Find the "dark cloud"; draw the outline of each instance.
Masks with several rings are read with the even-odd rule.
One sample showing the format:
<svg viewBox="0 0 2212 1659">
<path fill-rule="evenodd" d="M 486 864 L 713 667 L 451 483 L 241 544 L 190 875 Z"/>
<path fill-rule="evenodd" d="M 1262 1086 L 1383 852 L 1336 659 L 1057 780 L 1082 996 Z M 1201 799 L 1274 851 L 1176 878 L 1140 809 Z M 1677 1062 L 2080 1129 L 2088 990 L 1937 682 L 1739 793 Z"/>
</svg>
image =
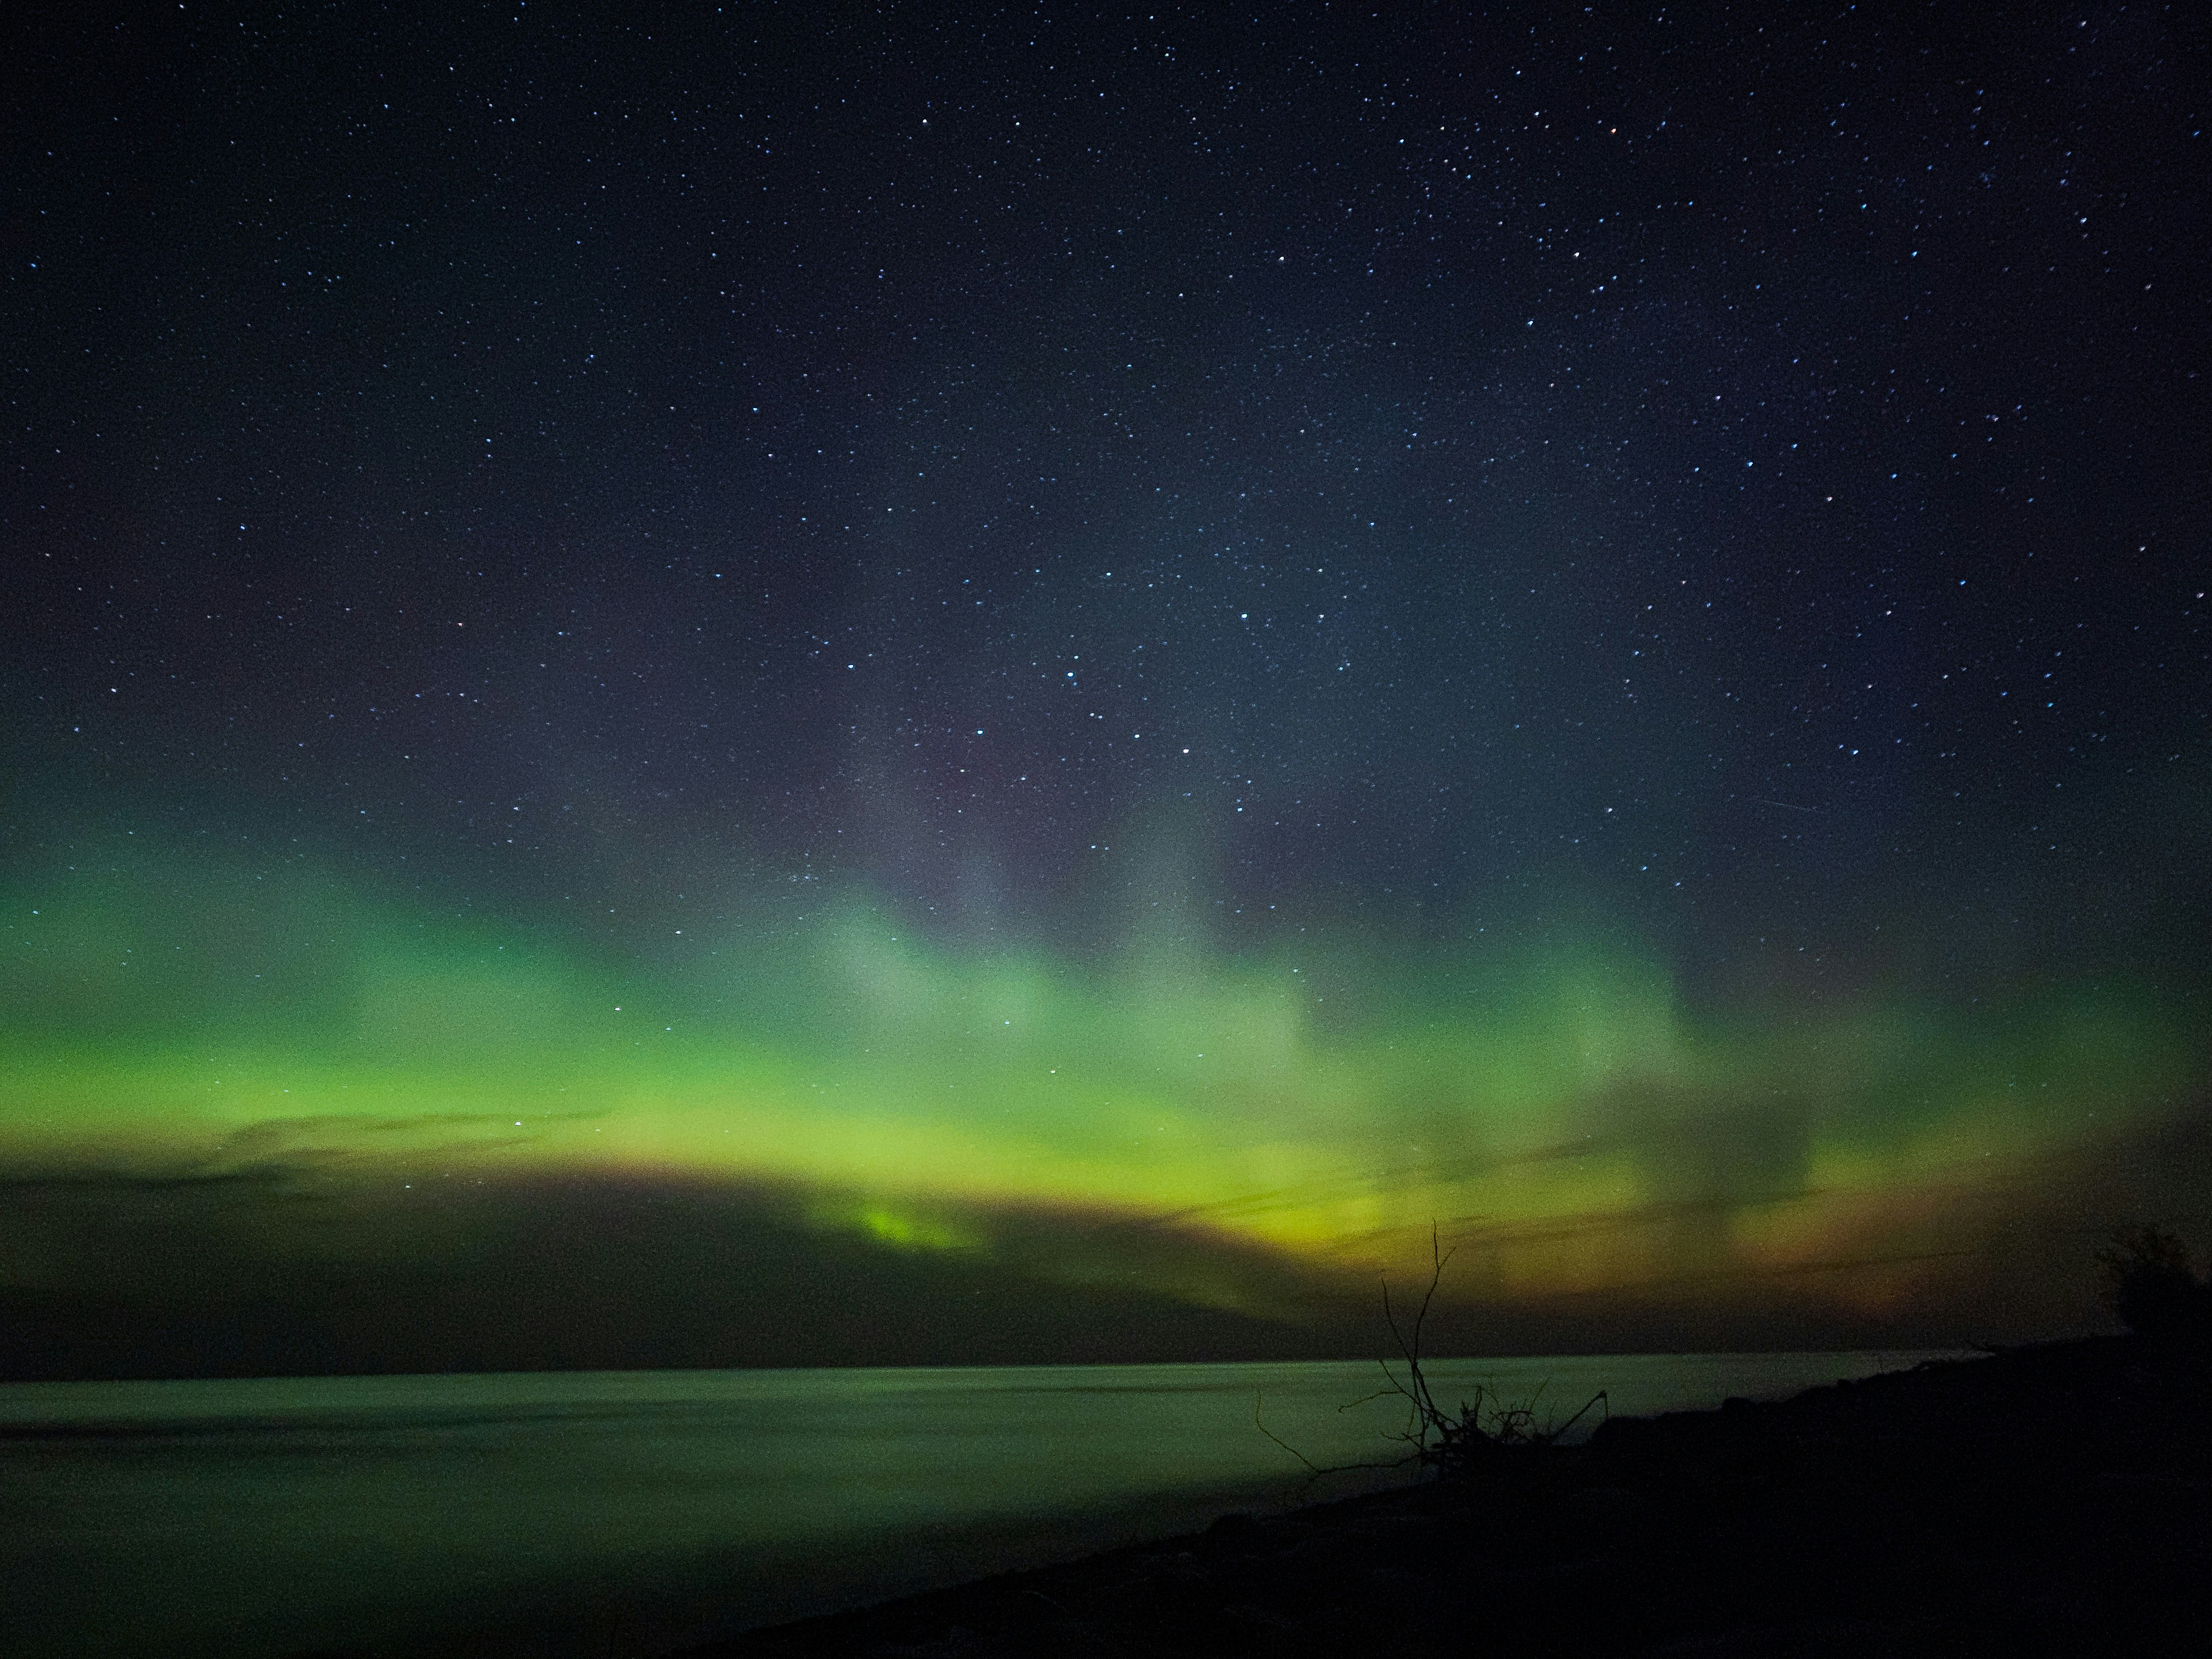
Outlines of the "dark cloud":
<svg viewBox="0 0 2212 1659">
<path fill-rule="evenodd" d="M 568 1181 L 457 1177 L 465 1189 L 422 1197 L 333 1185 L 313 1170 L 290 1178 L 29 1178 L 12 1183 L 11 1242 L 0 1300 L 0 1373 L 14 1378 L 864 1364 L 988 1364 L 1279 1357 L 1312 1352 L 1311 1334 L 1158 1291 L 1146 1273 L 1085 1260 L 1084 1226 L 1039 1220 L 1010 1230 L 1003 1251 L 904 1250 L 806 1224 L 805 1195 L 786 1188 L 602 1178 Z"/>
<path fill-rule="evenodd" d="M 428 1192 L 320 1165 L 270 1164 L 216 1173 L 11 1172 L 3 1178 L 11 1222 L 0 1280 L 0 1374 L 14 1378 L 785 1364 L 1065 1363 L 1202 1358 L 1361 1358 L 1387 1346 L 1377 1273 L 1356 1264 L 1391 1239 L 1348 1240 L 1341 1270 L 1186 1224 L 1031 1206 L 946 1211 L 972 1243 L 900 1246 L 850 1226 L 823 1224 L 822 1194 L 784 1183 L 458 1172 Z M 1476 1353 L 1894 1346 L 2051 1335 L 2094 1322 L 2093 1253 L 2106 1231 L 2149 1202 L 2169 1224 L 2203 1225 L 2212 1139 L 2183 1128 L 2103 1148 L 2087 1174 L 2071 1163 L 2007 1195 L 1966 1189 L 1893 1195 L 1899 1211 L 1869 1234 L 1888 1247 L 1747 1263 L 1710 1249 L 1710 1229 L 1729 1217 L 1820 1198 L 1810 1190 L 1678 1199 L 1530 1221 L 1440 1218 L 1447 1262 L 1427 1333 L 1433 1352 Z M 1519 1291 L 1508 1268 L 1524 1257 L 1655 1233 L 1671 1243 L 1596 1284 Z M 1402 1302 L 1423 1280 L 1400 1250 L 1390 1277 Z M 2153 1191 L 2134 1177 L 2147 1165 L 2161 1172 Z"/>
</svg>

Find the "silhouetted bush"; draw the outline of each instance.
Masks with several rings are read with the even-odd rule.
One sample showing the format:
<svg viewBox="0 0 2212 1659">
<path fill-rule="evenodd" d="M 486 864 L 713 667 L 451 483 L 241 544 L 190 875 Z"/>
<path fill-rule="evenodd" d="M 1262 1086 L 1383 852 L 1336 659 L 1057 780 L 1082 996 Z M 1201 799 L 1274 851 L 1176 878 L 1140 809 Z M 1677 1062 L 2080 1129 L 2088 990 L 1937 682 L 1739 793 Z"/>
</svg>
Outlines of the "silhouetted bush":
<svg viewBox="0 0 2212 1659">
<path fill-rule="evenodd" d="M 1452 1253 L 1442 1249 L 1438 1232 L 1431 1224 L 1431 1279 L 1408 1322 L 1401 1322 L 1385 1279 L 1382 1290 L 1383 1316 L 1399 1354 L 1400 1370 L 1386 1358 L 1380 1361 L 1387 1386 L 1341 1407 L 1348 1410 L 1384 1397 L 1401 1397 L 1408 1405 L 1406 1427 L 1394 1437 L 1409 1448 L 1407 1455 L 1387 1463 L 1364 1462 L 1322 1468 L 1267 1427 L 1261 1416 L 1261 1398 L 1255 1393 L 1255 1423 L 1259 1431 L 1306 1466 L 1311 1480 L 1353 1470 L 1396 1468 L 1413 1464 L 1445 1480 L 1461 1478 L 1489 1465 L 1497 1454 L 1513 1449 L 1547 1448 L 1556 1443 L 1595 1408 L 1602 1408 L 1609 1419 L 1609 1395 L 1601 1389 L 1564 1422 L 1537 1423 L 1537 1397 L 1510 1404 L 1492 1388 L 1477 1384 L 1472 1402 L 1462 1400 L 1455 1414 L 1445 1408 L 1433 1394 L 1422 1358 L 1425 1320 Z"/>
<path fill-rule="evenodd" d="M 2124 1323 L 2136 1334 L 2152 1338 L 2202 1337 L 2212 1333 L 2212 1289 L 2197 1272 L 2186 1247 L 2173 1235 L 2153 1225 L 2120 1231 L 2099 1257 L 2106 1300 Z"/>
<path fill-rule="evenodd" d="M 1477 1384 L 1473 1402 L 1462 1401 L 1455 1415 L 1443 1407 L 1433 1395 L 1422 1362 L 1422 1340 L 1426 1316 L 1452 1253 L 1443 1251 L 1432 1224 L 1432 1277 L 1408 1327 L 1401 1326 L 1385 1282 L 1382 1293 L 1385 1318 L 1401 1355 L 1402 1376 L 1384 1361 L 1382 1365 L 1389 1386 L 1381 1392 L 1402 1397 L 1408 1403 L 1408 1422 L 1399 1437 L 1412 1449 L 1408 1459 L 1446 1479 L 1462 1477 L 1483 1466 L 1498 1452 L 1512 1448 L 1552 1446 L 1594 1407 L 1610 1405 L 1601 1390 L 1565 1422 L 1538 1427 L 1535 1399 L 1509 1404 L 1492 1389 Z"/>
</svg>

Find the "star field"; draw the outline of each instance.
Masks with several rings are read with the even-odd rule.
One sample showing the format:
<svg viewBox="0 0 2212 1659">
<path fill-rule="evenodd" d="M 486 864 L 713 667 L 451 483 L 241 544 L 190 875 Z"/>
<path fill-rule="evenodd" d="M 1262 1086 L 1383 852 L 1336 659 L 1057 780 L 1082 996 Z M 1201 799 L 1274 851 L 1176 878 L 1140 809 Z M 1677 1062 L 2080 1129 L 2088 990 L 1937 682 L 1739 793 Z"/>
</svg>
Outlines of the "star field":
<svg viewBox="0 0 2212 1659">
<path fill-rule="evenodd" d="M 1485 1255 L 1468 1340 L 1678 1342 L 2061 1328 L 2087 1306 L 2073 1265 L 2119 1219 L 2203 1224 L 2207 690 L 2203 45 L 2173 8 L 2110 6 L 1978 18 L 1497 11 L 689 9 L 651 18 L 515 4 L 335 15 L 259 5 L 21 25 L 6 206 L 5 811 L 0 814 L 0 1164 L 100 1197 L 0 1267 L 24 1307 L 81 1300 L 94 1240 L 158 1232 L 138 1181 L 271 1182 L 185 1228 L 302 1305 L 288 1182 L 355 1215 L 346 1260 L 415 1259 L 421 1206 L 461 1168 L 509 1193 L 501 1238 L 572 1201 L 535 1180 L 730 1184 L 751 1226 L 1003 1270 L 1011 1286 L 1097 1282 L 1301 1330 L 1444 1222 Z M 11 1364 L 80 1341 L 49 1311 Z"/>
</svg>

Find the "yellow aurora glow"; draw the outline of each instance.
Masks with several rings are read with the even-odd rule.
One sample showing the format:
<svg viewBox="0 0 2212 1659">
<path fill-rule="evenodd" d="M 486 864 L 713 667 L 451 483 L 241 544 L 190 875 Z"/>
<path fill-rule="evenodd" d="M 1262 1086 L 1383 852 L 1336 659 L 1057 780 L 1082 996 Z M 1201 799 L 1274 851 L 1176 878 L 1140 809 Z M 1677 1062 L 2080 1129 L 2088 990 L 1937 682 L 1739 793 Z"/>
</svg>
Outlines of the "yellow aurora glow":
<svg viewBox="0 0 2212 1659">
<path fill-rule="evenodd" d="M 921 939 L 854 897 L 781 936 L 757 919 L 692 927 L 594 954 L 543 927 L 433 917 L 304 873 L 283 882 L 151 864 L 95 878 L 62 873 L 9 895 L 5 1003 L 16 1015 L 0 1061 L 0 1152 L 13 1169 L 145 1175 L 284 1167 L 412 1191 L 463 1173 L 632 1174 L 782 1183 L 807 1192 L 807 1221 L 898 1250 L 991 1252 L 1007 1214 L 1046 1211 L 1208 1237 L 1290 1261 L 1325 1279 L 1416 1267 L 1432 1219 L 1469 1253 L 1487 1295 L 1525 1303 L 1674 1279 L 1804 1269 L 1856 1254 L 1899 1264 L 1838 1282 L 1838 1297 L 1890 1299 L 1945 1263 L 1962 1227 L 2001 1211 L 2058 1164 L 2180 1112 L 2197 1061 L 2151 996 L 2066 984 L 1965 1012 L 1873 989 L 1716 1015 L 1690 1011 L 1656 960 L 1594 937 L 1393 957 L 1348 932 L 1249 953 L 1135 948 L 1085 963 L 1037 949 L 966 949 Z M 1178 1280 L 1174 1294 L 1228 1304 L 1247 1292 Z"/>
</svg>

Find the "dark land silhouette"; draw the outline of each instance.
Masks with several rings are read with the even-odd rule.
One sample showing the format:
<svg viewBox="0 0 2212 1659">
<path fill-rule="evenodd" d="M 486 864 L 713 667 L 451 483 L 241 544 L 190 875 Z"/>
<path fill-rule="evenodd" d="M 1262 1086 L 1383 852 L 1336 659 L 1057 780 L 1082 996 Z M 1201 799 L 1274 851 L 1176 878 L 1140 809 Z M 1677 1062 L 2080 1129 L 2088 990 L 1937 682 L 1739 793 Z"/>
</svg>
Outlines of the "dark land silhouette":
<svg viewBox="0 0 2212 1659">
<path fill-rule="evenodd" d="M 1225 1515 L 1204 1532 L 770 1630 L 695 1650 L 690 1659 L 991 1659 L 1063 1656 L 1349 1656 L 1678 1654 L 1743 1656 L 1996 1653 L 2200 1653 L 2212 1625 L 2212 1347 L 2189 1334 L 2099 1338 L 2007 1351 L 1821 1388 L 1788 1401 L 1607 1422 L 1583 1445 L 1498 1445 L 1468 1458 L 1452 1477 L 1273 1516 Z"/>
</svg>

